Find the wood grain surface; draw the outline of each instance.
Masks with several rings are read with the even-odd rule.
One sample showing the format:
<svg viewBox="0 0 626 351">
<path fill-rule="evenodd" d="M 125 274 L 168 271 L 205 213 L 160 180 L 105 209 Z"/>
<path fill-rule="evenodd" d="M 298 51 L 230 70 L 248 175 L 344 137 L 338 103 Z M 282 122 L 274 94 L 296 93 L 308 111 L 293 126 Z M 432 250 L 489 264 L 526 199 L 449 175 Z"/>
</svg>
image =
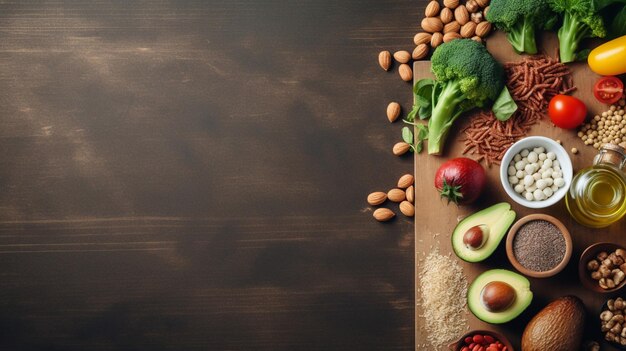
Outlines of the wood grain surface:
<svg viewBox="0 0 626 351">
<path fill-rule="evenodd" d="M 427 203 L 415 218 L 419 224 L 416 228 L 416 263 L 419 268 L 431 249 L 439 249 L 442 254 L 448 254 L 462 266 L 469 284 L 479 274 L 489 269 L 500 268 L 515 270 L 508 260 L 505 250 L 505 237 L 494 254 L 483 262 L 471 264 L 457 259 L 451 248 L 450 235 L 460 219 L 473 212 L 502 201 L 511 203 L 519 218 L 532 213 L 545 213 L 560 219 L 570 231 L 574 247 L 570 262 L 562 272 L 552 278 L 529 278 L 534 301 L 527 310 L 513 321 L 502 325 L 493 325 L 482 322 L 466 311 L 471 330 L 486 329 L 503 333 L 516 349 L 520 348 L 521 336 L 525 326 L 536 313 L 557 297 L 574 294 L 584 300 L 587 312 L 587 319 L 584 340 L 603 341 L 598 320 L 601 307 L 609 297 L 620 296 L 620 293 L 598 294 L 584 288 L 579 281 L 577 268 L 580 255 L 591 244 L 604 241 L 614 242 L 626 246 L 626 221 L 622 220 L 604 229 L 590 229 L 578 224 L 568 213 L 564 201 L 544 209 L 531 209 L 522 207 L 510 199 L 501 186 L 498 166 L 487 168 L 488 188 L 475 205 L 457 207 L 437 200 L 438 195 L 433 185 L 435 172 L 443 161 L 449 158 L 461 156 L 464 144 L 457 140 L 464 136 L 460 132 L 468 120 L 459 120 L 448 138 L 443 157 L 430 156 L 423 153 L 415 157 L 416 188 L 424 189 L 416 194 L 415 203 Z M 547 116 L 531 129 L 529 135 L 540 135 L 562 141 L 572 160 L 574 173 L 591 165 L 597 150 L 584 144 L 576 135 L 575 131 L 563 130 L 554 126 Z M 594 98 L 591 88 L 598 77 L 583 62 L 569 64 L 575 84 L 578 88 L 573 94 L 584 102 L 592 116 L 608 109 Z M 487 49 L 501 62 L 510 62 L 520 60 L 519 56 L 514 53 L 504 34 L 497 32 L 487 38 Z M 420 306 L 416 304 L 416 350 L 432 350 L 424 327 L 425 317 Z M 543 52 L 554 57 L 558 43 L 555 33 L 545 33 L 539 43 Z M 415 62 L 415 77 L 431 77 L 429 61 Z M 603 343 L 602 350 L 618 350 Z M 570 151 L 574 147 L 581 151 L 574 156 Z M 416 299 L 419 304 L 419 293 L 416 289 Z"/>
<path fill-rule="evenodd" d="M 400 139 L 401 124 L 389 125 L 385 115 L 386 104 L 395 99 L 407 110 L 411 104 L 410 84 L 402 82 L 395 71 L 385 73 L 376 65 L 379 50 L 410 50 L 426 1 L 314 0 L 282 1 L 222 0 L 190 1 L 58 0 L 54 1 L 1 1 L 0 11 L 0 350 L 414 350 L 414 268 L 413 221 L 401 217 L 386 225 L 375 222 L 365 201 L 368 192 L 392 188 L 400 175 L 412 172 L 412 157 L 393 157 L 390 148 Z"/>
</svg>

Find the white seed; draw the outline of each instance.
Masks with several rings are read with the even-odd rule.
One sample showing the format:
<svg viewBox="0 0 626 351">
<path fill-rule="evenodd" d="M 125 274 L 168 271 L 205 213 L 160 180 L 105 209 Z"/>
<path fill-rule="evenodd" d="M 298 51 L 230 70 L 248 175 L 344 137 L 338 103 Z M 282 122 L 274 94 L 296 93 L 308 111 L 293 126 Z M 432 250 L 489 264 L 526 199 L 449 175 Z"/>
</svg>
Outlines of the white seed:
<svg viewBox="0 0 626 351">
<path fill-rule="evenodd" d="M 544 162 L 543 166 L 552 167 L 553 165 L 553 161 L 550 159 L 546 159 Z"/>
<path fill-rule="evenodd" d="M 524 171 L 528 174 L 531 174 L 535 172 L 536 169 L 534 164 L 528 164 L 524 167 Z"/>
<path fill-rule="evenodd" d="M 554 179 L 561 178 L 563 177 L 563 173 L 559 170 L 558 171 L 554 171 L 552 175 L 553 180 Z"/>
<path fill-rule="evenodd" d="M 556 156 L 554 152 L 548 152 L 547 154 L 547 158 L 554 161 L 556 158 Z"/>
<path fill-rule="evenodd" d="M 514 185 L 516 186 L 514 188 L 515 192 L 520 193 L 524 192 L 525 189 L 523 184 L 519 183 L 521 184 Z"/>
<path fill-rule="evenodd" d="M 552 175 L 553 171 L 551 170 L 545 170 L 542 174 L 542 179 L 548 179 L 552 177 Z"/>
<path fill-rule="evenodd" d="M 554 184 L 549 188 L 554 192 L 555 192 L 560 188 L 555 184 Z"/>
<path fill-rule="evenodd" d="M 518 154 L 514 156 L 514 161 L 517 162 L 521 161 L 522 157 Z"/>
<path fill-rule="evenodd" d="M 515 176 L 520 179 L 523 179 L 526 174 L 526 172 L 522 170 L 520 170 L 516 172 Z"/>
<path fill-rule="evenodd" d="M 539 160 L 543 161 L 544 159 L 545 161 L 547 157 L 545 153 L 540 153 L 538 156 Z"/>
<path fill-rule="evenodd" d="M 535 181 L 542 179 L 541 178 L 541 173 L 534 173 L 532 177 L 533 177 Z"/>
<path fill-rule="evenodd" d="M 528 155 L 528 161 L 534 163 L 538 161 L 538 154 L 535 152 L 530 152 Z"/>
<path fill-rule="evenodd" d="M 538 180 L 536 182 L 537 189 L 542 190 L 546 188 L 547 187 L 547 183 L 542 179 Z"/>
<path fill-rule="evenodd" d="M 564 186 L 565 184 L 565 180 L 562 178 L 557 178 L 555 179 L 554 180 L 554 185 L 558 186 L 559 188 Z"/>
<path fill-rule="evenodd" d="M 552 196 L 553 195 L 553 191 L 550 187 L 546 187 L 548 188 L 543 189 L 543 192 L 546 198 L 548 198 Z"/>
<path fill-rule="evenodd" d="M 523 157 L 527 157 L 529 154 L 529 150 L 527 149 L 523 149 L 520 153 L 521 156 Z"/>
<path fill-rule="evenodd" d="M 523 160 L 522 162 L 521 160 L 516 162 L 515 167 L 518 170 L 523 170 L 525 165 L 524 166 Z"/>
<path fill-rule="evenodd" d="M 544 179 L 544 180 L 549 188 L 550 187 L 552 186 L 554 182 L 552 178 L 548 178 Z"/>
<path fill-rule="evenodd" d="M 534 184 L 530 186 L 525 189 L 530 192 L 535 192 L 533 191 L 537 190 L 537 188 L 536 184 Z"/>
<path fill-rule="evenodd" d="M 535 179 L 530 175 L 526 175 L 524 178 L 524 185 L 528 187 L 529 186 L 530 186 L 534 183 Z"/>
<path fill-rule="evenodd" d="M 543 147 L 536 147 L 538 148 L 534 148 L 533 151 L 538 154 L 541 153 L 545 152 L 545 148 Z"/>
<path fill-rule="evenodd" d="M 515 176 L 511 176 L 507 179 L 509 179 L 509 183 L 513 185 L 517 184 L 519 183 L 519 179 Z"/>
<path fill-rule="evenodd" d="M 526 192 L 524 196 L 525 196 L 526 200 L 531 201 L 533 201 L 534 198 L 532 193 L 528 192 Z"/>
<path fill-rule="evenodd" d="M 538 189 L 533 192 L 533 197 L 537 200 L 542 200 L 546 197 L 545 196 L 542 190 L 541 190 Z"/>
<path fill-rule="evenodd" d="M 508 175 L 511 176 L 512 176 L 516 174 L 516 170 L 514 166 L 509 166 L 508 169 Z"/>
</svg>

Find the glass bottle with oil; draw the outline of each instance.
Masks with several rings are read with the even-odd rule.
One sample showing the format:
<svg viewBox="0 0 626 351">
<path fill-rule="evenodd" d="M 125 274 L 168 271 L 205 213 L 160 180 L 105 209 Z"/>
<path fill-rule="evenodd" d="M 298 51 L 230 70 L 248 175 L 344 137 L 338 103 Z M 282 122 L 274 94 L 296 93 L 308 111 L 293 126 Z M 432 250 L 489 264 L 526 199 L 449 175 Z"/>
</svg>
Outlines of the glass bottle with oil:
<svg viewBox="0 0 626 351">
<path fill-rule="evenodd" d="M 626 165 L 626 150 L 618 145 L 604 144 L 594 159 L 592 166 L 582 170 L 573 178 L 571 186 L 566 196 L 566 205 L 569 212 L 576 221 L 586 226 L 596 228 L 606 227 L 622 218 L 626 213 L 626 176 L 624 172 Z"/>
</svg>

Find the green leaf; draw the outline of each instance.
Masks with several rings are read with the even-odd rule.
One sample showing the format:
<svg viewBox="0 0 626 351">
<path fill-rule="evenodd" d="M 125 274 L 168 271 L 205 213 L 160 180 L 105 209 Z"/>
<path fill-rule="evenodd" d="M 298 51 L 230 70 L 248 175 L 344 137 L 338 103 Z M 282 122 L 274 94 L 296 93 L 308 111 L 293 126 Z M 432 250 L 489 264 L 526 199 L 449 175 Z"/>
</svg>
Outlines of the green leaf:
<svg viewBox="0 0 626 351">
<path fill-rule="evenodd" d="M 414 97 L 414 104 L 413 109 L 411 112 L 411 118 L 406 118 L 410 120 L 415 120 L 415 117 L 419 117 L 419 119 L 426 119 L 430 117 L 432 110 L 432 95 L 433 89 L 435 85 L 435 81 L 431 79 L 421 79 L 415 84 L 413 89 Z"/>
<path fill-rule="evenodd" d="M 423 149 L 423 141 L 428 139 L 428 129 L 426 125 L 422 124 L 417 124 L 414 126 L 418 129 L 417 135 L 417 139 L 415 144 L 416 152 L 420 154 Z"/>
<path fill-rule="evenodd" d="M 497 119 L 501 121 L 505 121 L 509 119 L 517 109 L 517 105 L 511 96 L 506 85 L 502 90 L 500 94 L 494 103 L 492 109 Z"/>
<path fill-rule="evenodd" d="M 413 122 L 415 121 L 416 115 L 417 117 L 420 109 L 420 107 L 416 105 L 414 105 L 412 109 L 407 115 L 405 119 L 406 121 Z"/>
<path fill-rule="evenodd" d="M 402 137 L 404 141 L 405 142 L 409 144 L 413 144 L 414 140 L 414 136 L 413 133 L 410 128 L 405 126 L 405 127 L 402 128 Z"/>
<path fill-rule="evenodd" d="M 611 24 L 610 29 L 611 37 L 617 37 L 621 36 L 626 35 L 626 5 L 615 15 Z"/>
<path fill-rule="evenodd" d="M 604 9 L 604 8 L 613 4 L 620 3 L 626 3 L 626 0 L 594 0 L 593 3 L 594 7 L 596 10 L 597 11 Z"/>
</svg>

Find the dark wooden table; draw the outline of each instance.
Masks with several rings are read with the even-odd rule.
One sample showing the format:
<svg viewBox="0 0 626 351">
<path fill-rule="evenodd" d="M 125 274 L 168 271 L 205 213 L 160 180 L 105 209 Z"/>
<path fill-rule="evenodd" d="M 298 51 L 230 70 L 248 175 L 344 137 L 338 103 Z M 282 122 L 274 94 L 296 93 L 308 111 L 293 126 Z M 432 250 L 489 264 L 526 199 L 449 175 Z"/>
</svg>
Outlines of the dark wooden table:
<svg viewBox="0 0 626 351">
<path fill-rule="evenodd" d="M 423 12 L 423 2 L 405 0 L 387 1 L 341 0 L 262 1 L 249 0 L 173 1 L 10 1 L 0 3 L 0 350 L 413 350 L 414 270 L 413 221 L 402 217 L 386 225 L 374 222 L 364 199 L 370 191 L 393 187 L 399 175 L 412 171 L 412 157 L 394 158 L 390 149 L 400 136 L 401 123 L 390 125 L 384 116 L 387 103 L 395 99 L 408 109 L 411 102 L 410 85 L 377 67 L 379 50 L 413 49 L 412 38 Z"/>
</svg>

